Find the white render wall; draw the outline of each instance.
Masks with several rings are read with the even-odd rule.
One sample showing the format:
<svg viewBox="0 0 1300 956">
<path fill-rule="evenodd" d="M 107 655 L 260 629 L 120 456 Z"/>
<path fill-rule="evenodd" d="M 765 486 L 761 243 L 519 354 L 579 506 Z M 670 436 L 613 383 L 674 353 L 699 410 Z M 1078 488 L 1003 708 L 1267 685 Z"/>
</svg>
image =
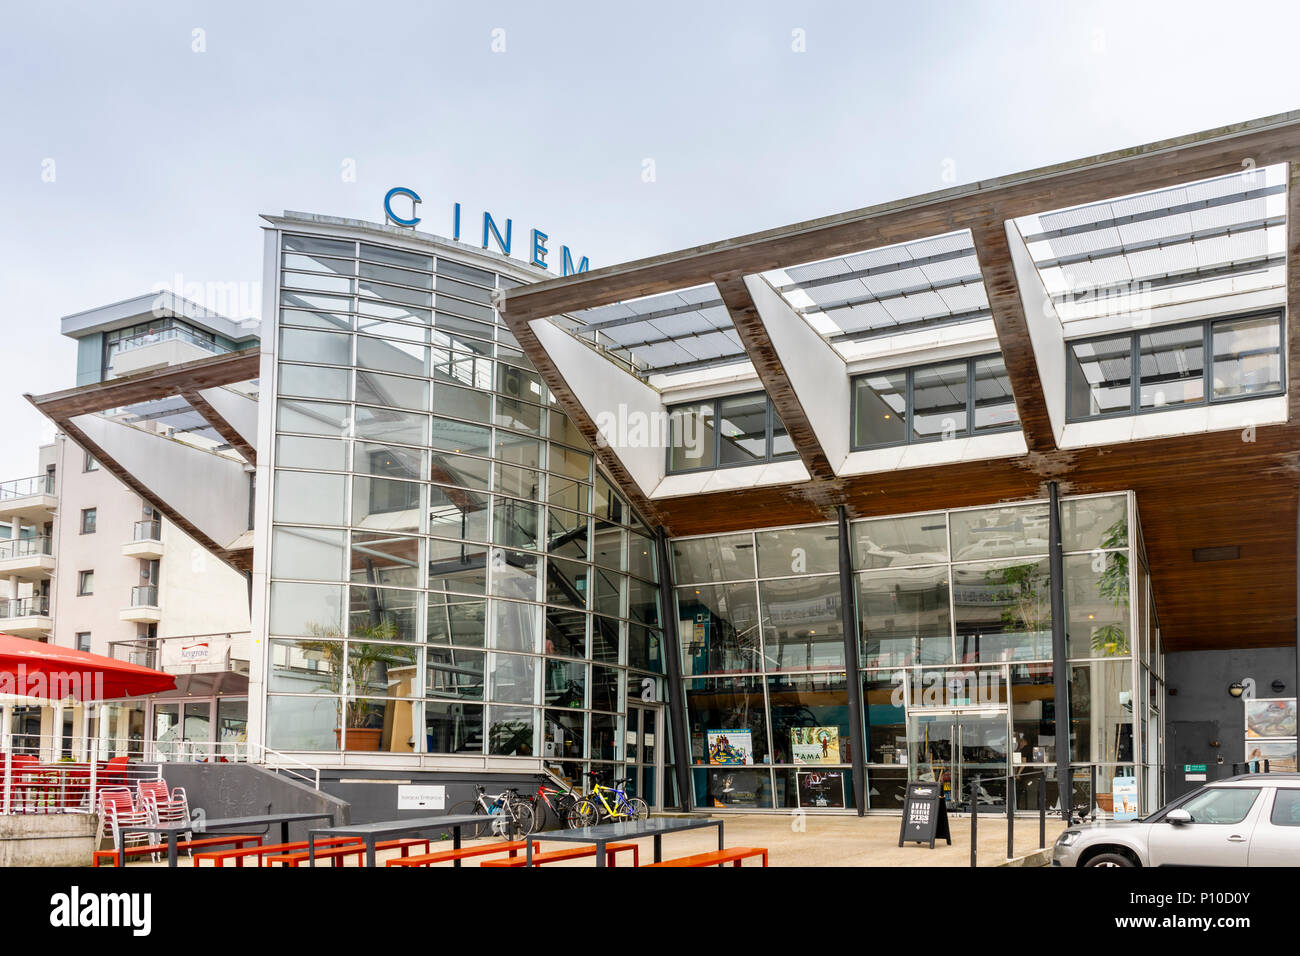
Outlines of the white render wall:
<svg viewBox="0 0 1300 956">
<path fill-rule="evenodd" d="M 108 655 L 110 642 L 136 639 L 137 623 L 119 620 L 120 610 L 130 606 L 131 589 L 143 583 L 140 559 L 123 555 L 122 546 L 133 539 L 135 523 L 143 518 L 143 500 L 106 470 L 84 471 L 84 451 L 62 435 L 57 440 L 57 470 L 60 501 L 54 529 L 56 566 L 53 588 L 54 644 L 75 648 L 77 632 L 91 632 L 91 652 Z M 163 519 L 164 554 L 159 568 L 159 636 L 218 633 L 249 630 L 247 588 L 244 577 L 205 551 L 179 529 Z M 95 570 L 94 595 L 77 596 L 79 570 Z M 79 534 L 82 509 L 96 508 L 96 533 L 89 535 Z"/>
</svg>

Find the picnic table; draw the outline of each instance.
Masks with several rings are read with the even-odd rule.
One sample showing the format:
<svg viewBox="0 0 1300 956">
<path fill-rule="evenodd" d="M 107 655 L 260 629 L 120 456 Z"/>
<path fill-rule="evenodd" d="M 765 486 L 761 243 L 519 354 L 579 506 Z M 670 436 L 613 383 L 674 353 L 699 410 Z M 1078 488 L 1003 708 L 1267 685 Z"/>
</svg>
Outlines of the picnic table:
<svg viewBox="0 0 1300 956">
<path fill-rule="evenodd" d="M 534 833 L 529 839 L 525 855 L 525 867 L 532 866 L 533 840 L 551 840 L 573 843 L 594 843 L 596 847 L 596 866 L 601 867 L 606 866 L 606 844 L 613 842 L 618 842 L 653 836 L 654 862 L 662 862 L 662 836 L 667 833 L 673 833 L 709 827 L 717 827 L 717 841 L 719 851 L 724 848 L 723 822 L 720 818 L 678 817 L 659 817 L 645 820 L 613 822 L 582 828 Z"/>
<path fill-rule="evenodd" d="M 120 828 L 121 841 L 118 851 L 118 867 L 125 867 L 126 845 L 126 836 L 134 832 L 166 837 L 168 852 L 168 866 L 174 869 L 177 865 L 179 836 L 186 833 L 202 833 L 220 830 L 241 830 L 261 826 L 280 825 L 282 843 L 288 843 L 288 832 L 290 823 L 333 818 L 332 812 L 294 812 L 290 813 L 272 813 L 237 817 L 210 819 L 201 818 L 191 821 L 160 825 L 128 825 Z"/>
<path fill-rule="evenodd" d="M 317 836 L 330 837 L 357 837 L 364 841 L 366 850 L 365 867 L 375 867 L 375 845 L 379 837 L 388 837 L 419 834 L 430 830 L 449 829 L 453 831 L 454 849 L 461 849 L 461 828 L 465 826 L 478 826 L 484 824 L 484 815 L 459 814 L 424 817 L 346 825 L 308 830 L 308 866 L 315 867 L 315 841 Z M 458 858 L 453 865 L 459 867 L 461 862 Z"/>
</svg>

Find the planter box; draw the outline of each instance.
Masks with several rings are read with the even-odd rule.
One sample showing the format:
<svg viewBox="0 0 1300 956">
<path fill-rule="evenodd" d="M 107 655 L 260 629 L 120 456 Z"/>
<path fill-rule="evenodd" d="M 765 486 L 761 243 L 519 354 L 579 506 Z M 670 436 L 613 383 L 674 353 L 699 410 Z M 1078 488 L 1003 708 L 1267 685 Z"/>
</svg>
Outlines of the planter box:
<svg viewBox="0 0 1300 956">
<path fill-rule="evenodd" d="M 0 867 L 89 866 L 99 841 L 100 821 L 98 814 L 69 813 L 65 814 L 34 814 L 0 815 Z"/>
</svg>

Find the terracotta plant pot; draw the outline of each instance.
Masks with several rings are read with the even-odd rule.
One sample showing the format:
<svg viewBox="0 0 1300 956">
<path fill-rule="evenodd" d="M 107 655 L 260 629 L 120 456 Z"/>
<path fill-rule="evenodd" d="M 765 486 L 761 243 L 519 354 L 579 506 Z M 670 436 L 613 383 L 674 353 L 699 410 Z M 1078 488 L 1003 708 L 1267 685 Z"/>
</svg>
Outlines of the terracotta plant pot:
<svg viewBox="0 0 1300 956">
<path fill-rule="evenodd" d="M 348 728 L 347 733 L 347 751 L 379 751 L 382 734 L 382 728 Z M 342 730 L 336 729 L 335 733 L 337 746 L 341 747 Z"/>
<path fill-rule="evenodd" d="M 1113 793 L 1098 793 L 1096 796 L 1096 802 L 1098 809 L 1102 810 L 1109 813 L 1113 812 L 1113 808 L 1114 802 L 1113 797 Z"/>
</svg>

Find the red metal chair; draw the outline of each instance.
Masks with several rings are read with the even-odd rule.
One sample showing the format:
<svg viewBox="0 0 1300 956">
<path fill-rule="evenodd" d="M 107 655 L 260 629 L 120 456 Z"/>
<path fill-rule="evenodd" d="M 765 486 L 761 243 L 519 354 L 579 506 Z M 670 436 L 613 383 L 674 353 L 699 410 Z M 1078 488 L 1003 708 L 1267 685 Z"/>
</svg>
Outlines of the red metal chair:
<svg viewBox="0 0 1300 956">
<path fill-rule="evenodd" d="M 161 825 L 188 823 L 190 818 L 187 796 L 185 790 L 179 787 L 169 791 L 167 783 L 162 779 L 151 781 L 139 781 L 137 785 L 138 794 L 137 808 L 143 808 L 149 815 L 154 824 Z M 192 839 L 192 832 L 187 832 L 186 839 Z"/>
<path fill-rule="evenodd" d="M 138 825 L 148 826 L 153 823 L 152 816 L 146 809 L 136 806 L 132 801 L 130 791 L 125 788 L 111 788 L 100 791 L 100 803 L 109 833 L 112 837 L 114 850 L 123 849 L 123 835 L 120 830 L 125 826 Z M 134 833 L 126 837 L 127 843 L 148 843 L 151 839 L 151 835 L 146 833 Z"/>
</svg>

